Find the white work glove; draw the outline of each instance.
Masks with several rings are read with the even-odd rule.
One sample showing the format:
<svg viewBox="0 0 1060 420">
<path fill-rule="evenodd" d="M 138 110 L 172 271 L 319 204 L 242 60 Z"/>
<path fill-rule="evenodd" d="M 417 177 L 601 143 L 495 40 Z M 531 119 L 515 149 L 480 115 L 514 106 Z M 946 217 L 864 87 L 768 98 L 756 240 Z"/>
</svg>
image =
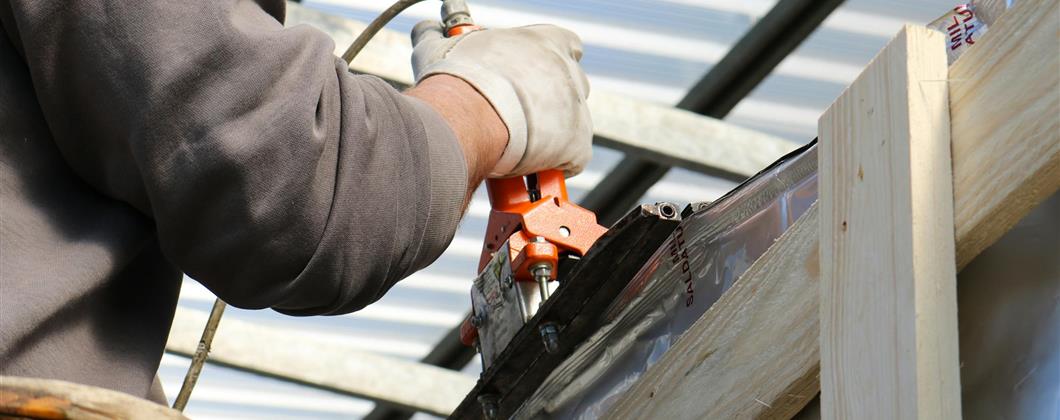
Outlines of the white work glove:
<svg viewBox="0 0 1060 420">
<path fill-rule="evenodd" d="M 551 25 L 537 25 L 507 29 L 485 29 L 452 38 L 444 38 L 442 25 L 435 21 L 424 21 L 416 25 L 412 32 L 413 51 L 412 64 L 417 83 L 432 74 L 448 74 L 462 79 L 477 89 L 491 104 L 506 125 L 509 133 L 509 140 L 504 153 L 489 175 L 494 178 L 523 175 L 547 169 L 562 169 L 569 176 L 579 173 L 591 158 L 592 124 L 586 101 L 589 91 L 588 81 L 578 62 L 582 55 L 582 42 L 573 32 Z"/>
</svg>

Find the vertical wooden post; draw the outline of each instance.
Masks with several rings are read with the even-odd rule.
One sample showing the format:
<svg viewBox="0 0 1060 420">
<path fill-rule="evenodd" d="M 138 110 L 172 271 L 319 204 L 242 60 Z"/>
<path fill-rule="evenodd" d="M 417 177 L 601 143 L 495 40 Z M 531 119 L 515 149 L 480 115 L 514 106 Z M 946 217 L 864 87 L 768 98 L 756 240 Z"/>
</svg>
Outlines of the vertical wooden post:
<svg viewBox="0 0 1060 420">
<path fill-rule="evenodd" d="M 951 419 L 960 417 L 952 180 L 947 85 L 947 67 L 943 34 L 908 24 L 822 116 L 819 122 L 821 309 L 820 345 L 821 349 L 822 418 L 859 419 Z"/>
</svg>

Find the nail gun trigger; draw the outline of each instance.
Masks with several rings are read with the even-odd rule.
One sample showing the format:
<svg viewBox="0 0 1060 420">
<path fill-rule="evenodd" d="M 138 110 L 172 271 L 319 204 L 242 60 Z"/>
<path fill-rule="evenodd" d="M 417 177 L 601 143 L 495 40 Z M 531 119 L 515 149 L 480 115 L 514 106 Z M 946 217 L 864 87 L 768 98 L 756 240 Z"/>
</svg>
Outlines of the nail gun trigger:
<svg viewBox="0 0 1060 420">
<path fill-rule="evenodd" d="M 535 202 L 541 199 L 541 193 L 539 185 L 539 180 L 536 172 L 525 176 L 525 180 L 528 194 L 530 202 Z"/>
</svg>

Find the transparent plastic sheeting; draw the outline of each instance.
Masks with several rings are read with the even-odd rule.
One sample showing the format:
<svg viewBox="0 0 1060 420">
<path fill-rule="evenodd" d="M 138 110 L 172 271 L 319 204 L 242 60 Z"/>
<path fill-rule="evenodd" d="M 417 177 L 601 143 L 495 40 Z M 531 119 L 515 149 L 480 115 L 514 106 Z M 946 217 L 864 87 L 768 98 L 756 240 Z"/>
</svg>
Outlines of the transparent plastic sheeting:
<svg viewBox="0 0 1060 420">
<path fill-rule="evenodd" d="M 559 418 L 593 419 L 602 417 L 617 397 L 623 393 L 676 342 L 679 337 L 732 285 L 817 198 L 817 145 L 813 144 L 782 159 L 714 203 L 692 205 L 680 226 L 630 283 L 606 312 L 606 324 L 553 373 L 537 392 L 540 403 L 535 407 L 524 407 L 538 413 L 542 410 Z"/>
<path fill-rule="evenodd" d="M 949 65 L 955 62 L 965 51 L 974 46 L 977 40 L 987 33 L 988 27 L 994 23 L 996 19 L 1014 4 L 1015 0 L 977 0 L 967 3 L 959 4 L 942 16 L 926 26 L 947 35 L 947 56 Z"/>
<path fill-rule="evenodd" d="M 711 205 L 696 205 L 668 241 L 649 261 L 606 312 L 606 324 L 552 373 L 516 417 L 544 412 L 560 418 L 594 419 L 602 417 L 617 398 L 630 388 L 672 345 L 817 198 L 816 143 L 782 159 Z M 927 26 L 948 35 L 947 52 L 950 64 L 974 45 L 993 22 L 1014 4 L 1016 0 L 974 0 L 957 6 Z"/>
</svg>

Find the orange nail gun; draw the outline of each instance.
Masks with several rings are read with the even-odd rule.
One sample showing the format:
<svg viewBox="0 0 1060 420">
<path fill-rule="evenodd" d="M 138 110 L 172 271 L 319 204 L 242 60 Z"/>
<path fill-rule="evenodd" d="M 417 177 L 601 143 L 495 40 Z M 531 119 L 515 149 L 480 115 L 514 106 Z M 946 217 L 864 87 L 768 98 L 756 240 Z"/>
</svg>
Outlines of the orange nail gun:
<svg viewBox="0 0 1060 420">
<path fill-rule="evenodd" d="M 466 345 L 479 347 L 484 369 L 489 367 L 519 329 L 536 313 L 537 309 L 550 295 L 550 282 L 555 282 L 561 254 L 581 256 L 608 230 L 596 223 L 596 214 L 569 201 L 563 172 L 559 170 L 547 170 L 521 177 L 486 180 L 491 208 L 479 264 L 479 274 L 472 288 L 472 314 L 461 327 L 461 341 Z M 481 29 L 473 23 L 464 0 L 443 0 L 442 19 L 447 37 L 456 36 Z M 552 325 L 543 325 L 540 331 L 546 350 L 551 352 L 557 347 L 559 331 Z"/>
</svg>

